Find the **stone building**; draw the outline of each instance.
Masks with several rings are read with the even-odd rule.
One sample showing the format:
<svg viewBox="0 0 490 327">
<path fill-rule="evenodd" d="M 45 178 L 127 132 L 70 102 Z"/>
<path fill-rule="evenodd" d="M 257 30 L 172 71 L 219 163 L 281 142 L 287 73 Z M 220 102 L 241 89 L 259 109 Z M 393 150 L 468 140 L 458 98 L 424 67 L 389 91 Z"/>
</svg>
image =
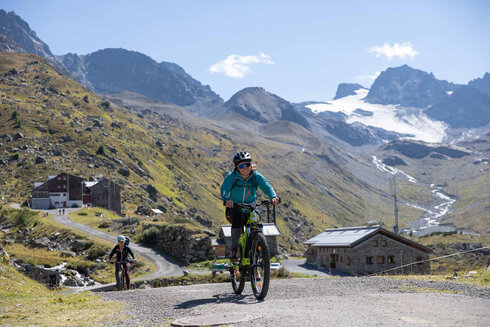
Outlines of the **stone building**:
<svg viewBox="0 0 490 327">
<path fill-rule="evenodd" d="M 212 242 L 218 257 L 225 257 L 229 255 L 231 251 L 231 225 L 223 225 L 219 233 L 217 241 Z M 271 257 L 278 254 L 278 248 L 277 237 L 281 234 L 274 223 L 263 223 L 263 232 L 266 237 L 268 243 Z"/>
<path fill-rule="evenodd" d="M 307 262 L 315 265 L 319 268 L 336 269 L 352 275 L 360 275 L 383 272 L 389 274 L 430 274 L 430 265 L 427 259 L 432 250 L 422 245 L 387 230 L 377 225 L 356 227 L 328 229 L 303 243 L 308 246 L 306 253 Z"/>
<path fill-rule="evenodd" d="M 121 215 L 121 207 L 120 186 L 112 181 L 105 178 L 102 178 L 95 184 L 89 188 L 90 197 L 91 201 L 91 205 L 95 207 L 101 207 L 115 212 Z"/>
<path fill-rule="evenodd" d="M 65 173 L 62 173 L 56 176 L 49 176 L 46 182 L 35 183 L 35 187 L 31 192 L 31 198 L 30 200 L 31 208 L 36 209 L 68 208 L 75 207 L 82 207 L 83 188 L 82 186 L 83 178 Z"/>
</svg>

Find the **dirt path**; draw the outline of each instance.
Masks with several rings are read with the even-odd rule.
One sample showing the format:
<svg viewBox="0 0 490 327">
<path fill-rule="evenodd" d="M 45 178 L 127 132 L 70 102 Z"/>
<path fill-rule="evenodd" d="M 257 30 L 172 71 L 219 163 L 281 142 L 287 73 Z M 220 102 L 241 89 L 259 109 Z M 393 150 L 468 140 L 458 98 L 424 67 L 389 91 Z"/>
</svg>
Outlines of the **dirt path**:
<svg viewBox="0 0 490 327">
<path fill-rule="evenodd" d="M 373 277 L 338 277 L 336 278 L 273 280 L 266 301 L 259 302 L 252 296 L 249 282 L 242 295 L 233 295 L 230 284 L 212 284 L 172 287 L 153 289 L 100 293 L 101 297 L 125 302 L 132 318 L 116 325 L 129 326 L 139 325 L 152 326 L 167 326 L 184 318 L 201 319 L 211 326 L 209 318 L 222 323 L 238 318 L 247 319 L 232 326 L 472 326 L 490 326 L 490 290 L 466 285 L 445 282 L 419 281 L 404 281 Z"/>
</svg>

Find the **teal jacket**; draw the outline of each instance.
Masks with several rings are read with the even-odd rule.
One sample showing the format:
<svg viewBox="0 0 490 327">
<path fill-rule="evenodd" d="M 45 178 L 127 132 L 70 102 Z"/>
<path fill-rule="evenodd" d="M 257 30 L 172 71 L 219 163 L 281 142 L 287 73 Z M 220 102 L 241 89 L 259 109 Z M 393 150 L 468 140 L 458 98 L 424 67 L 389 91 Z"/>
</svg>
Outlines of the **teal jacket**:
<svg viewBox="0 0 490 327">
<path fill-rule="evenodd" d="M 221 186 L 221 197 L 223 201 L 231 200 L 235 203 L 255 203 L 257 199 L 257 186 L 271 199 L 277 197 L 276 193 L 271 185 L 263 175 L 254 170 L 253 169 L 248 178 L 244 181 L 237 169 L 235 169 L 227 174 Z"/>
</svg>

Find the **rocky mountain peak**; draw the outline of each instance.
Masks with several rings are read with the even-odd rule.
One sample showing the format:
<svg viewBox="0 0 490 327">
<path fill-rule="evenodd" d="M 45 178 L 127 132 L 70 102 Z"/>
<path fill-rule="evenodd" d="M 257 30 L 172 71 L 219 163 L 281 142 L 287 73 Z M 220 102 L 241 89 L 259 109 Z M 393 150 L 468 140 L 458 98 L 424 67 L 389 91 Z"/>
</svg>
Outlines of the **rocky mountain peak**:
<svg viewBox="0 0 490 327">
<path fill-rule="evenodd" d="M 148 56 L 139 52 L 127 50 L 122 48 L 107 48 L 82 56 L 78 56 L 74 54 L 68 54 L 60 57 L 60 60 L 75 78 L 96 92 L 105 93 L 112 93 L 128 91 L 140 94 L 151 99 L 167 103 L 171 103 L 183 106 L 198 106 L 197 111 L 208 104 L 212 107 L 223 104 L 222 99 L 208 86 L 204 86 L 185 72 L 183 68 L 174 63 L 164 62 L 159 63 Z M 199 112 L 194 112 L 199 116 Z"/>
<path fill-rule="evenodd" d="M 436 79 L 432 73 L 428 73 L 421 70 L 415 69 L 407 65 L 402 66 L 390 68 L 380 74 L 373 84 L 366 98 L 366 102 L 382 104 L 398 104 L 403 106 L 423 108 L 436 103 L 447 97 L 449 91 L 453 91 L 459 86 L 445 81 Z"/>
<path fill-rule="evenodd" d="M 4 35 L 19 45 L 25 52 L 39 55 L 47 58 L 52 61 L 56 60 L 50 50 L 48 45 L 38 38 L 35 32 L 31 30 L 27 22 L 26 22 L 12 11 L 10 13 L 0 8 L 0 34 Z"/>
<path fill-rule="evenodd" d="M 365 88 L 361 85 L 356 83 L 342 83 L 338 85 L 338 86 L 334 100 L 344 97 L 357 94 L 354 92 L 359 89 Z"/>
<path fill-rule="evenodd" d="M 486 72 L 482 78 L 478 78 L 473 80 L 468 83 L 468 86 L 472 87 L 485 94 L 490 96 L 490 73 Z"/>
<path fill-rule="evenodd" d="M 269 123 L 281 120 L 295 122 L 308 129 L 309 125 L 305 118 L 297 111 L 291 103 L 271 93 L 260 87 L 249 87 L 239 91 L 228 100 L 224 105 L 224 111 L 234 112 L 259 123 Z"/>
</svg>

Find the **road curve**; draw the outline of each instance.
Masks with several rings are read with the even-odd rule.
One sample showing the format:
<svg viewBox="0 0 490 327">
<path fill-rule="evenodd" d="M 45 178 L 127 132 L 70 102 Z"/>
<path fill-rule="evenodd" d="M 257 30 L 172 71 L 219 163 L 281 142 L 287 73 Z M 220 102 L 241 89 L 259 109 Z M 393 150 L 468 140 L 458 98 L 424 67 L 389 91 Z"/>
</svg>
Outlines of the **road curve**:
<svg viewBox="0 0 490 327">
<path fill-rule="evenodd" d="M 135 280 L 148 279 L 152 279 L 160 277 L 180 275 L 184 269 L 164 256 L 163 254 L 159 253 L 152 249 L 133 243 L 132 242 L 131 247 L 136 253 L 136 257 L 140 256 L 156 265 L 156 271 L 148 275 L 134 279 Z M 95 229 L 83 224 L 72 221 L 68 216 L 69 213 L 80 210 L 76 208 L 65 208 L 65 214 L 59 215 L 59 209 L 47 210 L 38 210 L 52 214 L 55 220 L 60 223 L 67 226 L 72 227 L 85 233 L 111 242 L 115 244 L 117 243 L 117 237 L 110 234 Z M 21 209 L 18 204 L 14 204 L 10 207 L 17 209 Z M 83 290 L 94 290 L 98 287 L 87 287 Z M 111 284 L 105 284 L 103 287 L 109 286 Z"/>
</svg>

